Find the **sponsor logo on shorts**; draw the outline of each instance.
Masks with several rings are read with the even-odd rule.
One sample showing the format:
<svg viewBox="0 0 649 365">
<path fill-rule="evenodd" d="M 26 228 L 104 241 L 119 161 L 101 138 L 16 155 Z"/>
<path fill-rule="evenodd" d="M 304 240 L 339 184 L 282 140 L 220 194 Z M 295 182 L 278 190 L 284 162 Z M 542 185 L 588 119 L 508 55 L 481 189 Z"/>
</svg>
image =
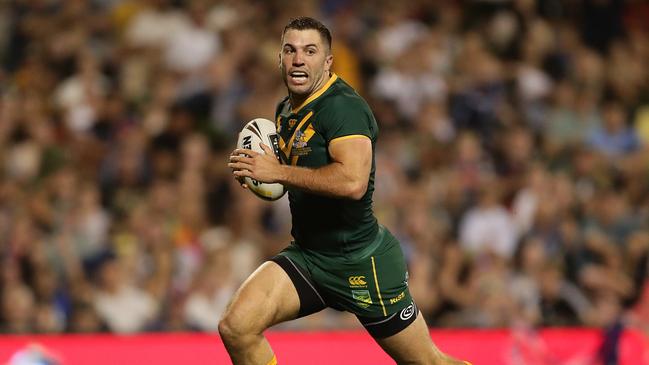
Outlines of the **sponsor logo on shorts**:
<svg viewBox="0 0 649 365">
<path fill-rule="evenodd" d="M 411 318 L 415 312 L 414 302 L 409 305 L 400 312 L 400 318 L 405 321 Z"/>
<path fill-rule="evenodd" d="M 390 304 L 394 304 L 398 302 L 404 298 L 405 297 L 405 293 L 403 290 L 399 295 L 389 300 Z"/>
<path fill-rule="evenodd" d="M 369 290 L 352 290 L 352 295 L 353 299 L 357 301 L 357 303 L 360 307 L 365 308 L 369 307 L 370 304 L 372 304 L 372 300 L 370 295 Z"/>
<path fill-rule="evenodd" d="M 349 283 L 352 288 L 364 287 L 367 287 L 367 283 L 365 280 L 365 276 L 351 276 L 347 279 Z"/>
</svg>

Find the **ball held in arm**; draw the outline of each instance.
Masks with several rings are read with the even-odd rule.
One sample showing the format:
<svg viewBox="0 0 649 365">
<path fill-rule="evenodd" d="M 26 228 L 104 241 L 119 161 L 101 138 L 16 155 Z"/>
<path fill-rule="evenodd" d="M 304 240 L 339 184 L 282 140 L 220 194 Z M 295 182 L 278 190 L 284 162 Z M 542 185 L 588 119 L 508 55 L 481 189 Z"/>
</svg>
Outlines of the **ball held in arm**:
<svg viewBox="0 0 649 365">
<path fill-rule="evenodd" d="M 279 138 L 276 130 L 275 123 L 267 119 L 261 118 L 255 118 L 247 123 L 239 134 L 237 144 L 237 148 L 244 149 L 249 149 L 263 154 L 265 153 L 260 146 L 260 142 L 270 147 L 279 161 L 281 162 L 279 155 Z M 286 193 L 286 189 L 282 184 L 276 183 L 263 183 L 255 180 L 249 177 L 244 177 L 243 179 L 249 190 L 262 200 L 273 201 L 279 199 Z"/>
</svg>

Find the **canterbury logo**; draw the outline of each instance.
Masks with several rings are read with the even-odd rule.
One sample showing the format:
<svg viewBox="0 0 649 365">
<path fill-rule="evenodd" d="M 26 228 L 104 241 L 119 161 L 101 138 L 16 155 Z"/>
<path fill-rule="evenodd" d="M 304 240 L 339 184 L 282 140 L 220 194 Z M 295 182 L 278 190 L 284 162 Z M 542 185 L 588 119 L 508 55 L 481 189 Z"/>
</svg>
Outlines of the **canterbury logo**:
<svg viewBox="0 0 649 365">
<path fill-rule="evenodd" d="M 350 285 L 353 286 L 363 286 L 367 285 L 366 281 L 365 280 L 365 276 L 350 276 L 348 280 Z"/>
</svg>

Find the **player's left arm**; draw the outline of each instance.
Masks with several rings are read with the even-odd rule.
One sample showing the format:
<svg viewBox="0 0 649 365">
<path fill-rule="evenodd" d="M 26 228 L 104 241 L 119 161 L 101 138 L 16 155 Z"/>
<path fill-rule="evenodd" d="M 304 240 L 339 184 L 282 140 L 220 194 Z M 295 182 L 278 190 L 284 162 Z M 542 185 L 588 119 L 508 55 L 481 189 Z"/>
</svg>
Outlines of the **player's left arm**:
<svg viewBox="0 0 649 365">
<path fill-rule="evenodd" d="M 316 194 L 357 200 L 363 197 L 367 189 L 372 162 L 372 147 L 371 140 L 366 135 L 356 135 L 332 140 L 327 150 L 333 162 L 318 168 L 308 168 L 281 164 L 274 158 L 271 149 L 262 144 L 262 148 L 266 151 L 265 155 L 246 149 L 234 150 L 229 167 L 234 169 L 234 177 L 250 177 L 258 181 L 269 183 L 280 183 L 287 186 L 307 191 Z M 247 156 L 236 156 L 243 153 Z"/>
</svg>

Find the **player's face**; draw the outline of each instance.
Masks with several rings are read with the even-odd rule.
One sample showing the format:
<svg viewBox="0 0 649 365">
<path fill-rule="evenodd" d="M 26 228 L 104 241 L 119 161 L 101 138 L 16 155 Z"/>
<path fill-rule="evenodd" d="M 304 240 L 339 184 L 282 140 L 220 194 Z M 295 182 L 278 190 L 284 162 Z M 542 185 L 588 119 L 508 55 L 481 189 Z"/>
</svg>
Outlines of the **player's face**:
<svg viewBox="0 0 649 365">
<path fill-rule="evenodd" d="M 303 30 L 298 30 L 290 29 L 284 34 L 282 48 L 280 55 L 280 65 L 283 79 L 290 93 L 295 96 L 307 97 L 320 88 L 326 81 L 332 64 L 333 58 L 318 31 L 313 29 Z"/>
</svg>

